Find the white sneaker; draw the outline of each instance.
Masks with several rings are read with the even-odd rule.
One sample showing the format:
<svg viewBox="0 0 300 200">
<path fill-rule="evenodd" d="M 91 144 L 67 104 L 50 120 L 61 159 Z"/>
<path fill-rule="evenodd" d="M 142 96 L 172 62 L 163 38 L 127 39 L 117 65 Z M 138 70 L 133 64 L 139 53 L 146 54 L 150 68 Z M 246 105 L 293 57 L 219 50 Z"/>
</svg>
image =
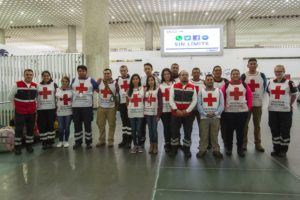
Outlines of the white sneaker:
<svg viewBox="0 0 300 200">
<path fill-rule="evenodd" d="M 64 142 L 63 146 L 64 148 L 68 148 L 69 147 L 69 143 L 68 142 Z"/>
<path fill-rule="evenodd" d="M 63 142 L 59 142 L 59 143 L 55 146 L 59 148 L 63 147 Z"/>
</svg>

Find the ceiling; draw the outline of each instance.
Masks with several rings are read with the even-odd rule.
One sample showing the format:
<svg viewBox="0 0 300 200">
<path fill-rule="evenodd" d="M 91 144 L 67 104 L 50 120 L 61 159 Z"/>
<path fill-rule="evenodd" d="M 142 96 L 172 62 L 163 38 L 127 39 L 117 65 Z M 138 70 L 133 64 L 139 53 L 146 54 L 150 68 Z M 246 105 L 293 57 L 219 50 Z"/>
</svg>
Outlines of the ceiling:
<svg viewBox="0 0 300 200">
<path fill-rule="evenodd" d="M 236 21 L 236 46 L 241 47 L 266 46 L 271 47 L 300 47 L 300 0 L 109 0 L 109 11 L 110 21 L 116 24 L 110 24 L 110 49 L 126 49 L 139 50 L 144 48 L 144 22 L 149 21 L 154 22 L 154 48 L 159 48 L 159 27 L 173 25 L 197 25 L 220 24 L 226 25 L 226 20 L 233 17 Z M 67 50 L 67 25 L 77 25 L 77 40 L 78 50 L 81 51 L 81 38 L 82 6 L 83 0 L 0 0 L 0 28 L 4 28 L 6 32 L 6 43 L 16 45 L 23 48 L 32 47 L 50 47 L 62 51 Z M 116 22 L 129 21 L 125 24 Z M 51 27 L 38 27 L 47 25 Z M 226 36 L 224 43 L 226 47 Z M 226 35 L 226 27 L 224 33 Z"/>
</svg>

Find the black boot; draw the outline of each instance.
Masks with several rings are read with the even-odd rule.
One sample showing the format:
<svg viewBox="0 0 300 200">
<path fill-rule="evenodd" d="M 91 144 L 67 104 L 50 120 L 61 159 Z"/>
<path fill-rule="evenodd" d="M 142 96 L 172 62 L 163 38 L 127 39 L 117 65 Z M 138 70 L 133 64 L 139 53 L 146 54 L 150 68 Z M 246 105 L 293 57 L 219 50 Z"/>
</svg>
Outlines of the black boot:
<svg viewBox="0 0 300 200">
<path fill-rule="evenodd" d="M 73 150 L 75 150 L 81 148 L 82 144 L 80 143 L 76 143 L 75 141 L 75 144 L 73 146 Z"/>
<path fill-rule="evenodd" d="M 177 154 L 179 146 L 177 145 L 173 145 L 172 144 L 171 149 L 168 153 L 169 156 L 171 157 L 175 157 Z"/>
<path fill-rule="evenodd" d="M 191 156 L 191 154 L 190 147 L 184 146 L 183 147 L 183 151 L 186 158 L 190 158 Z"/>
<path fill-rule="evenodd" d="M 42 149 L 45 150 L 48 148 L 48 144 L 47 141 L 42 141 Z"/>
<path fill-rule="evenodd" d="M 26 147 L 27 152 L 29 153 L 33 153 L 34 151 L 34 149 L 33 149 L 31 144 L 27 144 Z"/>
<path fill-rule="evenodd" d="M 172 144 L 168 143 L 164 145 L 165 152 L 167 153 L 171 151 L 171 145 Z"/>
<path fill-rule="evenodd" d="M 239 148 L 238 148 L 237 152 L 240 158 L 241 157 L 245 157 L 245 155 L 244 151 L 242 147 L 241 147 Z"/>
<path fill-rule="evenodd" d="M 126 135 L 126 148 L 131 149 L 132 137 L 132 135 Z"/>
<path fill-rule="evenodd" d="M 119 148 L 122 148 L 126 146 L 126 144 L 127 134 L 122 134 L 122 140 L 118 145 Z"/>
</svg>

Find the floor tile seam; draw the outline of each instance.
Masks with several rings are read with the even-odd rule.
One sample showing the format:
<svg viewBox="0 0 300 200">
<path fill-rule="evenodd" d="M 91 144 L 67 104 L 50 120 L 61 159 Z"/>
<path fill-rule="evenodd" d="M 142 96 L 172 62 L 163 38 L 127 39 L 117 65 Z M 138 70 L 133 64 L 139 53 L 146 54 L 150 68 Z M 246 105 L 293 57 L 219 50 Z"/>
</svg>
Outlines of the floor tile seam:
<svg viewBox="0 0 300 200">
<path fill-rule="evenodd" d="M 169 167 L 165 166 L 167 167 L 161 167 L 161 169 L 194 169 L 198 170 L 196 169 L 203 170 L 231 170 L 248 171 L 278 171 L 278 169 L 273 169 L 269 168 L 263 169 L 256 168 L 258 169 L 252 168 L 247 169 L 235 168 L 209 168 L 193 167 Z"/>
<path fill-rule="evenodd" d="M 154 200 L 155 198 L 156 190 L 157 186 L 160 173 L 160 169 L 162 168 L 160 168 L 162 160 L 163 155 L 163 151 L 161 147 L 160 145 L 160 147 L 159 150 L 160 148 L 159 158 L 157 166 L 156 176 L 153 189 L 152 194 L 152 198 L 150 199 Z"/>
<path fill-rule="evenodd" d="M 267 157 L 269 158 L 275 163 L 279 166 L 286 170 L 287 171 L 293 176 L 297 179 L 300 180 L 300 177 L 297 173 L 286 166 L 278 161 L 274 158 L 269 155 L 271 154 L 268 154 Z M 251 140 L 248 142 L 254 145 L 254 141 Z"/>
<path fill-rule="evenodd" d="M 295 194 L 287 193 L 277 193 L 259 192 L 243 192 L 231 191 L 213 190 L 200 190 L 182 189 L 172 189 L 160 188 L 156 188 L 157 193 L 158 192 L 160 191 L 169 192 L 185 192 L 202 193 L 211 193 L 228 194 L 241 194 L 258 195 L 270 195 L 287 196 L 291 196 L 300 197 L 300 193 L 293 193 Z"/>
</svg>

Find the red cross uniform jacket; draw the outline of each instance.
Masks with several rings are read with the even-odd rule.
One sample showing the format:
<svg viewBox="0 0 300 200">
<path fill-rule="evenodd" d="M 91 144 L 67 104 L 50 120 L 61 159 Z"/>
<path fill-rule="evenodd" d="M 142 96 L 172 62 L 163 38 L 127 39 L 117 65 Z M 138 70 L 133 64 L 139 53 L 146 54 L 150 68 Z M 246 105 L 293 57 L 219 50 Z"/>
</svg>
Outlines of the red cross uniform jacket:
<svg viewBox="0 0 300 200">
<path fill-rule="evenodd" d="M 196 90 L 194 85 L 190 83 L 188 83 L 185 85 L 183 85 L 180 81 L 179 83 L 175 83 L 171 88 L 170 93 L 170 104 L 172 109 L 171 111 L 173 116 L 177 116 L 176 111 L 177 110 L 186 110 L 188 116 L 189 115 L 190 115 L 192 111 L 195 107 L 197 103 L 197 95 Z"/>
<path fill-rule="evenodd" d="M 128 117 L 131 118 L 143 118 L 144 116 L 144 106 L 143 102 L 144 96 L 144 90 L 143 86 L 141 86 L 137 89 L 134 89 L 132 94 L 131 96 L 127 96 L 128 100 Z"/>
<path fill-rule="evenodd" d="M 33 82 L 26 84 L 23 80 L 21 81 L 17 81 L 10 92 L 9 99 L 14 100 L 15 110 L 16 113 L 21 114 L 34 114 L 36 111 L 36 107 L 37 107 L 36 103 L 37 91 L 37 84 Z"/>
<path fill-rule="evenodd" d="M 162 96 L 160 88 L 156 88 L 158 89 L 145 91 L 144 104 L 144 115 L 155 116 L 160 117 L 162 112 Z"/>
<path fill-rule="evenodd" d="M 293 95 L 297 95 L 297 88 L 293 82 L 293 81 L 285 79 L 283 79 L 279 82 L 275 79 L 276 80 L 271 80 L 268 85 L 267 91 L 269 94 L 269 102 L 268 109 L 269 111 L 284 112 L 290 112 L 291 110 L 291 96 Z"/>
<path fill-rule="evenodd" d="M 51 82 L 46 84 L 42 83 L 38 84 L 37 90 L 38 90 L 37 106 L 37 110 L 45 110 L 54 109 L 56 108 L 55 101 L 55 93 L 57 86 L 54 82 Z"/>
<path fill-rule="evenodd" d="M 251 90 L 248 85 L 247 85 L 241 81 L 239 81 L 239 84 L 232 84 L 232 81 L 229 81 L 227 85 L 225 84 L 221 89 L 222 92 L 224 96 L 224 100 L 225 108 L 224 112 L 236 113 L 239 112 L 246 112 L 251 111 L 252 107 L 252 94 Z"/>
<path fill-rule="evenodd" d="M 57 109 L 57 116 L 67 116 L 72 115 L 72 99 L 73 93 L 71 89 L 72 88 L 64 89 L 58 88 L 56 91 L 56 95 Z"/>
</svg>

